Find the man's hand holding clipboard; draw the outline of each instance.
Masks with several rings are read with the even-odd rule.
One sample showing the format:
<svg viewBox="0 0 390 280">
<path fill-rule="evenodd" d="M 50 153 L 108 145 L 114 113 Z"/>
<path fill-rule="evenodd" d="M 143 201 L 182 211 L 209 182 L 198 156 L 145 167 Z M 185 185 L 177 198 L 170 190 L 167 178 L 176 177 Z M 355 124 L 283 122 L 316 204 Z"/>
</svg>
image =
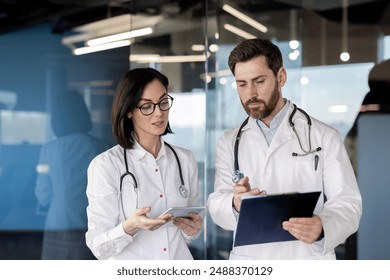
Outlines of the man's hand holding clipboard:
<svg viewBox="0 0 390 280">
<path fill-rule="evenodd" d="M 313 224 L 301 218 L 312 218 L 314 210 L 321 192 L 296 193 L 264 196 L 243 196 L 240 211 L 235 238 L 234 246 L 239 246 L 264 243 L 295 240 L 298 238 L 303 241 L 311 239 L 307 236 L 301 239 L 303 228 L 309 226 L 313 226 Z M 319 226 L 314 221 L 314 227 Z M 289 233 L 290 229 L 293 234 Z"/>
</svg>

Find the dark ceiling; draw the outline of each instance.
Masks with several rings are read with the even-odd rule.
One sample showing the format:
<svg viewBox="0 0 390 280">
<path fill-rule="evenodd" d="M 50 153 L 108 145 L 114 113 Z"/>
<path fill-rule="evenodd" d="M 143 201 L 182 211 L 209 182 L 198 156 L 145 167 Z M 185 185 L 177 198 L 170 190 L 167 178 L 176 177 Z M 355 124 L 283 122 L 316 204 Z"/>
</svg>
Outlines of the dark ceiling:
<svg viewBox="0 0 390 280">
<path fill-rule="evenodd" d="M 0 33 L 10 32 L 22 28 L 45 22 L 51 22 L 53 26 L 53 33 L 62 33 L 68 31 L 74 27 L 111 17 L 130 13 L 134 14 L 138 13 L 153 14 L 158 14 L 163 5 L 171 3 L 176 3 L 181 12 L 194 5 L 202 1 L 199 0 L 143 0 L 139 1 L 123 0 L 112 1 L 86 0 L 28 0 L 0 0 Z"/>
<path fill-rule="evenodd" d="M 173 4 L 177 5 L 179 12 L 183 12 L 194 5 L 205 1 L 203 0 L 122 0 L 110 1 L 86 0 L 0 0 L 0 33 L 11 32 L 26 27 L 46 22 L 51 22 L 53 33 L 63 33 L 68 31 L 77 26 L 110 17 L 128 13 L 135 13 L 158 14 L 162 6 L 166 4 Z M 262 13 L 272 10 L 298 8 L 310 9 L 332 21 L 340 21 L 342 14 L 341 4 L 342 0 L 311 1 L 293 0 L 237 0 L 232 2 L 241 9 L 252 12 L 262 11 Z M 349 22 L 353 23 L 390 25 L 390 0 L 349 0 Z M 209 6 L 222 3 L 223 1 L 217 1 L 209 0 Z M 306 6 L 308 2 L 311 6 Z"/>
</svg>

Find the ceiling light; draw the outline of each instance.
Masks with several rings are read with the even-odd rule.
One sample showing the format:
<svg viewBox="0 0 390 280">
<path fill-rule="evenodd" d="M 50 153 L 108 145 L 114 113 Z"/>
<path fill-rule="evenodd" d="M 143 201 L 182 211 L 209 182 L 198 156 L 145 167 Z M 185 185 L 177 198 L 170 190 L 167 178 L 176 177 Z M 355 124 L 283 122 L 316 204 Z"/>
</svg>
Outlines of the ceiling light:
<svg viewBox="0 0 390 280">
<path fill-rule="evenodd" d="M 203 51 L 205 50 L 205 46 L 201 44 L 195 44 L 191 46 L 192 51 Z"/>
<path fill-rule="evenodd" d="M 268 32 L 268 28 L 262 24 L 253 19 L 241 12 L 227 4 L 222 5 L 222 9 L 239 19 L 255 28 L 264 33 Z"/>
<path fill-rule="evenodd" d="M 104 44 L 93 46 L 82 47 L 72 50 L 72 53 L 75 55 L 81 55 L 96 52 L 100 51 L 107 50 L 120 47 L 128 46 L 131 44 L 131 40 L 121 40 L 123 41 L 118 41 L 106 44 Z"/>
<path fill-rule="evenodd" d="M 298 40 L 291 40 L 289 43 L 289 47 L 294 50 L 298 49 L 300 44 Z"/>
<path fill-rule="evenodd" d="M 229 31 L 237 35 L 246 39 L 253 39 L 257 37 L 247 32 L 232 25 L 228 24 L 224 24 L 224 28 Z"/>
<path fill-rule="evenodd" d="M 155 54 L 138 54 L 140 55 L 134 54 L 136 55 L 131 55 L 129 56 L 129 60 L 133 62 L 144 63 L 175 63 L 196 62 L 204 62 L 206 61 L 206 57 L 203 53 L 203 55 L 188 55 L 166 56 L 162 56 Z"/>
<path fill-rule="evenodd" d="M 350 57 L 349 53 L 347 52 L 342 52 L 340 55 L 340 59 L 345 62 L 349 61 Z"/>
<path fill-rule="evenodd" d="M 136 37 L 148 35 L 152 33 L 153 33 L 153 29 L 151 27 L 147 27 L 145 28 L 139 29 L 121 33 L 111 35 L 93 39 L 89 40 L 85 43 L 89 46 L 94 46 L 108 43 L 123 40 L 125 40 Z"/>
<path fill-rule="evenodd" d="M 302 76 L 300 79 L 300 84 L 304 86 L 309 84 L 309 78 L 305 76 Z"/>
<path fill-rule="evenodd" d="M 211 44 L 209 47 L 209 51 L 212 52 L 217 52 L 219 48 L 220 47 L 216 44 Z"/>
<path fill-rule="evenodd" d="M 292 50 L 294 51 L 290 52 L 288 56 L 290 60 L 294 61 L 297 60 L 300 54 L 300 51 L 298 50 Z"/>
<path fill-rule="evenodd" d="M 227 80 L 226 77 L 222 77 L 219 79 L 219 83 L 222 85 L 226 85 L 227 84 Z"/>
<path fill-rule="evenodd" d="M 332 105 L 328 107 L 328 111 L 331 113 L 344 113 L 348 111 L 348 106 L 344 105 Z"/>
</svg>

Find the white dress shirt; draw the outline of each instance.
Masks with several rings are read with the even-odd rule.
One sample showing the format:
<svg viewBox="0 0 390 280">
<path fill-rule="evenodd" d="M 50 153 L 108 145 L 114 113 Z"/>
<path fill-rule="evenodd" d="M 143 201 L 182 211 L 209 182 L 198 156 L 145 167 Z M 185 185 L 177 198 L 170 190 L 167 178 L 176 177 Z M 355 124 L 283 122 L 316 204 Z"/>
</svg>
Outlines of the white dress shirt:
<svg viewBox="0 0 390 280">
<path fill-rule="evenodd" d="M 154 231 L 140 230 L 133 236 L 127 234 L 122 227 L 124 220 L 132 215 L 136 208 L 151 206 L 149 217 L 157 217 L 170 207 L 197 206 L 200 191 L 198 183 L 198 171 L 196 159 L 191 151 L 174 146 L 180 162 L 188 197 L 183 197 L 179 191 L 180 181 L 178 163 L 172 151 L 162 141 L 162 147 L 156 159 L 137 143 L 133 149 L 126 151 L 129 171 L 134 174 L 137 182 L 137 188 L 132 177 L 128 175 L 123 178 L 122 193 L 120 189 L 120 178 L 126 171 L 123 153 L 124 149 L 118 145 L 99 155 L 91 162 L 88 171 L 88 178 L 87 193 L 89 204 L 87 208 L 88 222 L 88 231 L 86 235 L 87 245 L 98 259 L 193 259 L 187 245 L 193 238 L 186 235 L 171 223 L 165 225 Z"/>
</svg>

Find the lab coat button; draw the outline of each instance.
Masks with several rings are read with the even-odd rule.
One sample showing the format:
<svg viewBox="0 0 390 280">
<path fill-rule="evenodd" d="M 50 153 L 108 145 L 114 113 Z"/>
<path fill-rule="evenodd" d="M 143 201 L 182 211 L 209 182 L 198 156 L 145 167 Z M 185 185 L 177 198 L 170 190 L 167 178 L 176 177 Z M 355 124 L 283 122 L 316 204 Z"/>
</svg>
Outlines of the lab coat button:
<svg viewBox="0 0 390 280">
<path fill-rule="evenodd" d="M 167 251 L 167 248 L 163 248 L 163 251 Z"/>
<path fill-rule="evenodd" d="M 158 169 L 156 167 L 155 172 L 158 172 Z"/>
<path fill-rule="evenodd" d="M 160 194 L 160 198 L 163 198 L 163 194 Z"/>
</svg>

